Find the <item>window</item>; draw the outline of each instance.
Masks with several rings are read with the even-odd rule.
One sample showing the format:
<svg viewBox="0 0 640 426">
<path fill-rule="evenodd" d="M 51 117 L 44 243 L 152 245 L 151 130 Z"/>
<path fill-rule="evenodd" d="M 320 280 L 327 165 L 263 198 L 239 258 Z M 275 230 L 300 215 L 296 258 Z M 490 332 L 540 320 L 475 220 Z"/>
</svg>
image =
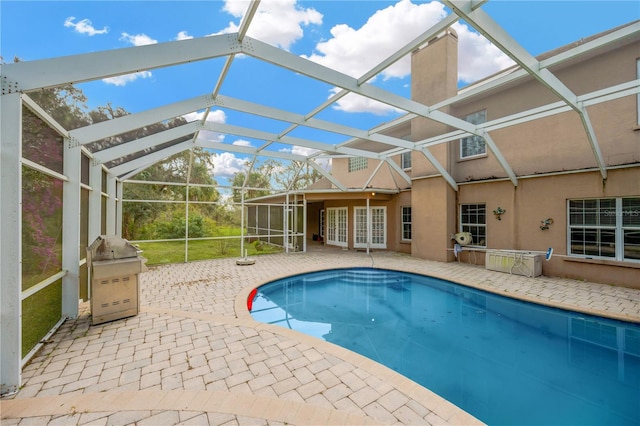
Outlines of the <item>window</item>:
<svg viewBox="0 0 640 426">
<path fill-rule="evenodd" d="M 412 231 L 411 226 L 412 228 L 411 207 L 406 206 L 401 207 L 401 217 L 402 225 L 401 223 L 402 235 L 402 240 L 407 241 L 411 240 L 412 236 L 411 233 Z"/>
<path fill-rule="evenodd" d="M 640 198 L 608 198 L 604 199 L 569 200 L 569 228 L 568 232 L 569 246 L 569 253 L 575 255 L 590 256 L 622 260 L 640 260 Z"/>
<path fill-rule="evenodd" d="M 348 171 L 351 172 L 367 169 L 368 165 L 368 159 L 365 157 L 349 157 Z"/>
<path fill-rule="evenodd" d="M 460 140 L 460 156 L 462 159 L 479 156 L 486 154 L 485 140 L 481 136 L 473 135 L 474 136 L 467 137 Z M 462 119 L 473 124 L 480 124 L 486 122 L 486 110 L 482 110 L 466 116 Z"/>
<path fill-rule="evenodd" d="M 462 204 L 460 207 L 460 228 L 461 232 L 470 232 L 472 235 L 473 245 L 482 246 L 486 246 L 486 204 Z"/>
<path fill-rule="evenodd" d="M 403 170 L 410 169 L 411 169 L 412 165 L 411 160 L 411 151 L 407 152 L 405 152 L 401 154 L 401 166 Z"/>
</svg>

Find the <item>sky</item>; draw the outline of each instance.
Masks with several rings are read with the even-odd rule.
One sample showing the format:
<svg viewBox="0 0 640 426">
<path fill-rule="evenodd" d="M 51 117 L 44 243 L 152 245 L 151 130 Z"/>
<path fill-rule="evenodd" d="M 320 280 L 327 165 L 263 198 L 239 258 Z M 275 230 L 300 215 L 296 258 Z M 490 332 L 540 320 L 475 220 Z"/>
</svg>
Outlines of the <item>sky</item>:
<svg viewBox="0 0 640 426">
<path fill-rule="evenodd" d="M 15 57 L 27 61 L 236 32 L 248 5 L 246 0 L 152 1 L 0 1 L 0 55 L 5 63 L 12 62 Z M 451 12 L 440 3 L 428 1 L 344 0 L 305 1 L 287 0 L 263 0 L 250 26 L 249 36 L 357 78 Z M 640 18 L 640 1 L 606 0 L 540 1 L 492 0 L 481 7 L 522 46 L 534 56 Z M 89 99 L 88 108 L 109 104 L 133 113 L 209 93 L 213 91 L 225 58 L 216 59 L 79 84 Z M 220 91 L 222 95 L 264 104 L 299 114 L 308 114 L 337 90 L 326 84 L 310 80 L 250 57 L 239 56 L 234 61 Z M 464 86 L 510 66 L 514 63 L 462 20 L 453 25 L 459 37 L 459 86 Z M 365 130 L 398 117 L 399 112 L 387 106 L 351 94 L 320 113 L 317 117 Z M 213 109 L 208 117 L 209 121 L 239 125 L 276 133 L 282 132 L 288 124 L 222 109 Z M 404 58 L 368 82 L 408 98 L 410 89 L 409 58 Z M 219 151 L 214 158 L 214 177 L 222 184 L 245 167 L 247 156 Z M 344 136 L 299 128 L 290 135 L 334 144 L 346 140 Z M 201 137 L 231 144 L 259 147 L 265 142 L 209 132 Z M 269 149 L 305 154 L 309 149 L 273 144 Z M 189 121 L 203 117 L 201 111 L 185 117 Z"/>
</svg>

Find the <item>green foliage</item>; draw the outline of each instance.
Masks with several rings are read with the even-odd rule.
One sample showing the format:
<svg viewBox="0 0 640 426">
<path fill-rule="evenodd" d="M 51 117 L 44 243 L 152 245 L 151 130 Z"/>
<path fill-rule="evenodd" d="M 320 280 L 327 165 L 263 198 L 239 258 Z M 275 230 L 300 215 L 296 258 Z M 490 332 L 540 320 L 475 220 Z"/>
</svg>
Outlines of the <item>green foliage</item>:
<svg viewBox="0 0 640 426">
<path fill-rule="evenodd" d="M 250 175 L 245 186 L 244 183 L 247 175 L 243 172 L 239 172 L 235 174 L 232 184 L 235 187 L 246 187 L 245 200 L 259 197 L 269 195 L 271 186 L 269 175 L 262 173 L 259 171 L 254 171 L 248 174 Z M 233 191 L 233 201 L 239 204 L 242 200 L 241 190 L 234 188 Z"/>
<path fill-rule="evenodd" d="M 219 192 L 212 186 L 216 183 L 211 174 L 213 167 L 210 153 L 199 148 L 177 154 L 144 170 L 133 178 L 138 181 L 167 182 L 182 182 L 186 184 L 188 178 L 190 184 L 211 186 L 189 186 L 188 191 L 189 201 L 206 202 L 215 203 L 219 198 Z M 155 237 L 153 231 L 154 227 L 159 230 L 159 235 L 176 235 L 179 231 L 178 223 L 174 222 L 173 215 L 163 217 L 163 213 L 168 209 L 167 204 L 150 202 L 124 202 L 123 207 L 123 237 L 132 240 L 159 238 L 184 238 L 184 219 L 185 211 L 183 205 L 174 205 L 173 210 L 180 211 L 183 218 L 181 235 L 177 237 Z M 182 186 L 153 183 L 147 184 L 131 183 L 124 185 L 124 200 L 131 200 L 186 201 L 187 195 L 186 185 Z M 216 220 L 220 207 L 214 204 L 199 204 L 194 208 L 202 216 Z M 164 225 L 158 224 L 159 219 L 167 221 Z M 206 232 L 195 228 L 194 233 Z M 197 235 L 189 233 L 193 238 Z"/>
<path fill-rule="evenodd" d="M 185 216 L 184 211 L 174 213 L 171 220 L 158 223 L 155 234 L 157 239 L 176 239 L 185 237 Z M 189 238 L 201 238 L 207 236 L 207 225 L 204 218 L 199 215 L 189 215 Z"/>
<path fill-rule="evenodd" d="M 22 256 L 23 288 L 26 288 L 61 270 L 62 191 L 64 182 L 25 166 L 22 170 Z M 23 156 L 28 159 L 58 172 L 62 172 L 62 138 L 27 108 L 23 108 Z"/>
<path fill-rule="evenodd" d="M 29 93 L 29 96 L 57 122 L 67 130 L 71 130 L 91 124 L 91 118 L 85 113 L 87 99 L 82 90 L 71 85 L 61 87 L 44 89 L 34 92 Z"/>
<path fill-rule="evenodd" d="M 45 288 L 22 301 L 22 357 L 26 356 L 31 349 L 43 338 L 60 319 L 62 314 L 62 281 L 60 280 L 55 283 Z"/>
</svg>

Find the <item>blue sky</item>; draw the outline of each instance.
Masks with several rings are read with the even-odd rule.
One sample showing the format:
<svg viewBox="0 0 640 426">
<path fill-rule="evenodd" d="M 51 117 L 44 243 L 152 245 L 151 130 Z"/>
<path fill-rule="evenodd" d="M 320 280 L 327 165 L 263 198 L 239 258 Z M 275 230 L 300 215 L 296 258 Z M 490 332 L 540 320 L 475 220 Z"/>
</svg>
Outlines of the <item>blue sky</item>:
<svg viewBox="0 0 640 426">
<path fill-rule="evenodd" d="M 11 62 L 15 56 L 26 61 L 198 37 L 237 31 L 241 17 L 249 3 L 244 1 L 11 1 L 1 0 L 0 5 L 0 54 L 5 62 Z M 337 69 L 354 77 L 358 77 L 450 12 L 441 3 L 408 0 L 396 1 L 330 1 L 263 0 L 247 35 Z M 515 1 L 493 0 L 484 5 L 483 9 L 533 56 L 640 18 L 640 1 Z M 109 103 L 132 113 L 212 92 L 225 59 L 223 58 L 171 68 L 154 70 L 127 77 L 85 83 L 78 85 L 89 98 L 89 108 Z M 240 57 L 233 62 L 230 75 L 225 81 L 220 94 L 261 103 L 301 114 L 307 114 L 333 93 L 333 88 L 248 57 Z M 508 58 L 461 21 L 454 26 L 459 36 L 459 77 L 461 86 L 487 76 L 511 64 Z M 366 129 L 397 117 L 398 111 L 349 95 L 316 117 Z M 213 110 L 208 119 L 278 133 L 288 127 L 285 123 L 254 118 L 233 111 Z M 409 62 L 404 59 L 380 75 L 371 83 L 405 96 L 409 95 Z M 221 152 L 215 158 L 215 178 L 224 180 L 243 168 L 246 158 L 237 154 Z M 334 143 L 344 140 L 342 136 L 323 134 L 302 129 L 291 135 Z M 212 134 L 207 136 L 220 141 L 242 145 L 261 146 L 264 142 Z M 292 150 L 291 146 L 274 146 L 273 149 Z M 187 118 L 198 119 L 198 113 Z"/>
</svg>

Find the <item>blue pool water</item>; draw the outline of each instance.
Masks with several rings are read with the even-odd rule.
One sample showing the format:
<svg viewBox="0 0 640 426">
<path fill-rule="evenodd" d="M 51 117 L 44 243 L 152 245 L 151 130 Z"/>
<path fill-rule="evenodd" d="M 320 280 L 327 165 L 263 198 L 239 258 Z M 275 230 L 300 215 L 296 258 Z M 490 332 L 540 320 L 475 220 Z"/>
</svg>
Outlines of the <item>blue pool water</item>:
<svg viewBox="0 0 640 426">
<path fill-rule="evenodd" d="M 570 312 L 507 298 L 430 277 L 380 269 L 358 268 L 323 271 L 291 277 L 259 287 L 250 312 L 257 321 L 275 324 L 303 332 L 344 347 L 384 364 L 435 392 L 490 425 L 640 425 L 640 325 Z"/>
</svg>

